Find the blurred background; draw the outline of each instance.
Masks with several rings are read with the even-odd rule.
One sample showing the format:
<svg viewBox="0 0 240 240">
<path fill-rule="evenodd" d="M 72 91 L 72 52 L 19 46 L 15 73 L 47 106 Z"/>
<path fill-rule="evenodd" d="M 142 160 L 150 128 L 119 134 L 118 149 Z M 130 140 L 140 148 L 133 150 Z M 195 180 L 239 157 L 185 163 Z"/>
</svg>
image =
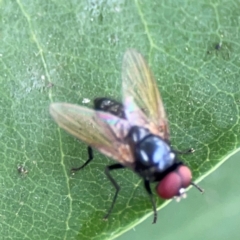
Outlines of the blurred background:
<svg viewBox="0 0 240 240">
<path fill-rule="evenodd" d="M 202 196 L 194 187 L 189 191 L 187 199 L 183 200 L 179 203 L 174 201 L 158 212 L 158 222 L 154 226 L 152 223 L 152 215 L 144 221 L 144 222 L 117 238 L 117 240 L 135 239 L 142 240 L 140 239 L 147 240 L 151 235 L 151 240 L 176 240 L 174 239 L 195 240 L 225 240 L 227 239 L 236 240 L 240 239 L 240 151 L 234 155 L 216 170 L 198 184 L 206 191 Z"/>
</svg>

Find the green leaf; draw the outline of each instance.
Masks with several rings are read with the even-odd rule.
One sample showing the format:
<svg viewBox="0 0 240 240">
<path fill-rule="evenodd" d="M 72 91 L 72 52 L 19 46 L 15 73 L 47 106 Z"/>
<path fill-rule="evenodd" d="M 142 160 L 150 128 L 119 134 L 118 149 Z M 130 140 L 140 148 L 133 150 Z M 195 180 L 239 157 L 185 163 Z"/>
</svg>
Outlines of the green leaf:
<svg viewBox="0 0 240 240">
<path fill-rule="evenodd" d="M 113 161 L 94 151 L 95 159 L 86 169 L 73 175 L 69 174 L 71 167 L 82 165 L 87 158 L 86 146 L 58 128 L 49 116 L 48 107 L 51 102 L 69 102 L 91 107 L 93 99 L 100 96 L 106 96 L 121 100 L 121 62 L 123 54 L 127 48 L 135 48 L 146 56 L 157 80 L 168 116 L 171 133 L 171 141 L 175 149 L 185 149 L 192 147 L 196 150 L 194 154 L 180 157 L 191 167 L 195 179 L 202 177 L 212 171 L 234 152 L 239 150 L 240 140 L 239 112 L 240 108 L 239 67 L 239 11 L 235 1 L 175 1 L 155 2 L 137 0 L 133 1 L 33 1 L 1 1 L 0 90 L 0 109 L 1 119 L 0 126 L 1 182 L 0 229 L 1 235 L 13 239 L 112 239 L 141 221 L 153 212 L 151 204 L 139 178 L 129 170 L 116 171 L 114 176 L 122 187 L 118 200 L 108 221 L 103 221 L 102 218 L 111 204 L 114 190 L 104 174 L 104 167 Z M 163 203 L 160 199 L 158 205 L 160 209 Z M 84 103 L 89 99 L 91 103 Z"/>
</svg>

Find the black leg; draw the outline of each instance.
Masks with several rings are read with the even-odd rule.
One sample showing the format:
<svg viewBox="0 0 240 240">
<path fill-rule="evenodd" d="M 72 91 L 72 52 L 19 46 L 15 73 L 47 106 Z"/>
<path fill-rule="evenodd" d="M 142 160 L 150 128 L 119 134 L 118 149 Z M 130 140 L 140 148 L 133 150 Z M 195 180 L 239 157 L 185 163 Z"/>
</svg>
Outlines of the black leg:
<svg viewBox="0 0 240 240">
<path fill-rule="evenodd" d="M 116 164 L 114 164 L 106 167 L 105 169 L 105 173 L 108 178 L 109 179 L 116 190 L 112 203 L 107 213 L 104 217 L 105 220 L 109 217 L 110 213 L 111 213 L 117 198 L 119 190 L 120 190 L 120 187 L 111 175 L 110 172 L 111 171 L 116 169 L 120 169 L 124 168 L 124 166 L 118 163 Z"/>
<path fill-rule="evenodd" d="M 147 192 L 150 198 L 152 205 L 154 214 L 153 223 L 153 224 L 156 223 L 157 219 L 157 213 L 155 199 L 154 201 L 153 195 L 151 190 L 149 181 L 148 180 L 144 180 L 144 185 Z"/>
<path fill-rule="evenodd" d="M 195 150 L 192 148 L 185 150 L 182 151 L 176 150 L 173 151 L 176 152 L 178 154 L 186 154 L 193 153 Z"/>
<path fill-rule="evenodd" d="M 93 160 L 93 151 L 91 147 L 89 146 L 87 147 L 88 153 L 88 160 L 81 166 L 77 168 L 72 168 L 71 171 L 74 172 L 78 171 L 82 169 L 87 165 Z"/>
</svg>

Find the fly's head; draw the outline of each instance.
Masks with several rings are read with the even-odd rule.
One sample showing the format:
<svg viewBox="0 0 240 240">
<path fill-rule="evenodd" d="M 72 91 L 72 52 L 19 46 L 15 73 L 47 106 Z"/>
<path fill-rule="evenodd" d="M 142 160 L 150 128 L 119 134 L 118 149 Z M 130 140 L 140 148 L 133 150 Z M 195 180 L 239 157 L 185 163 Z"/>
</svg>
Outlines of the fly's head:
<svg viewBox="0 0 240 240">
<path fill-rule="evenodd" d="M 128 137 L 132 146 L 132 150 L 134 154 L 135 160 L 135 171 L 144 179 L 150 182 L 158 182 L 156 189 L 157 193 L 161 198 L 166 199 L 170 199 L 174 197 L 178 200 L 187 196 L 185 190 L 191 183 L 192 175 L 190 169 L 182 163 L 177 160 L 176 154 L 171 148 L 168 143 L 158 136 L 151 134 L 147 129 L 139 127 L 133 127 L 130 131 Z"/>
</svg>

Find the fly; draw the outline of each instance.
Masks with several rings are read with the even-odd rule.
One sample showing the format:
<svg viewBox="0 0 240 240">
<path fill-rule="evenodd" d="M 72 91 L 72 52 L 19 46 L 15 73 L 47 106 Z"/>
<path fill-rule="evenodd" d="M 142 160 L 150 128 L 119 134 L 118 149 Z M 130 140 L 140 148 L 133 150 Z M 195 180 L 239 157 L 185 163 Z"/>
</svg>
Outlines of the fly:
<svg viewBox="0 0 240 240">
<path fill-rule="evenodd" d="M 157 222 L 157 214 L 156 205 L 150 185 L 151 183 L 157 182 L 156 191 L 159 196 L 164 199 L 170 199 L 174 197 L 180 198 L 186 196 L 185 189 L 190 185 L 195 186 L 199 191 L 203 192 L 203 190 L 191 181 L 192 175 L 190 170 L 177 156 L 177 152 L 171 148 L 169 138 L 169 130 L 166 115 L 160 94 L 158 90 L 156 82 L 151 71 L 142 55 L 135 50 L 131 49 L 124 54 L 122 69 L 122 104 L 113 100 L 105 98 L 96 99 L 94 103 L 95 109 L 90 109 L 73 104 L 63 103 L 52 103 L 50 106 L 50 113 L 59 126 L 71 134 L 89 145 L 88 149 L 89 159 L 79 168 L 72 170 L 80 170 L 93 160 L 92 147 L 109 157 L 113 158 L 117 163 L 110 165 L 105 168 L 105 173 L 108 178 L 116 190 L 112 203 L 107 213 L 104 218 L 107 219 L 112 211 L 118 195 L 120 187 L 111 174 L 112 170 L 122 169 L 126 167 L 132 170 L 140 176 L 143 180 L 145 188 L 150 198 L 152 205 L 154 214 L 153 223 Z"/>
</svg>

